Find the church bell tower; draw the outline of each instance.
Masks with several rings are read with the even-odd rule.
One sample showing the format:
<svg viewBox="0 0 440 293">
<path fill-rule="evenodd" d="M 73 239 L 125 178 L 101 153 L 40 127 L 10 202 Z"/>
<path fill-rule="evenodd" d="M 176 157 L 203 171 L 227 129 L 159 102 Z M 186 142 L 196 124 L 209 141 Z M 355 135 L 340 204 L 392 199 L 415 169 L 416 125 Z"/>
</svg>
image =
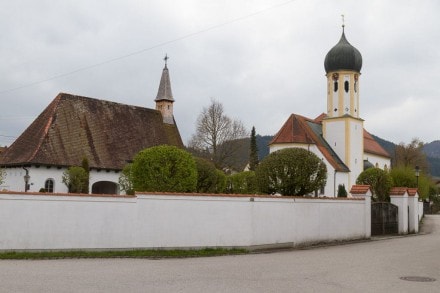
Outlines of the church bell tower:
<svg viewBox="0 0 440 293">
<path fill-rule="evenodd" d="M 174 124 L 173 107 L 174 100 L 171 89 L 171 84 L 168 70 L 167 65 L 167 60 L 170 58 L 166 55 L 164 59 L 165 65 L 162 74 L 158 91 L 155 101 L 156 103 L 156 110 L 160 111 L 162 115 L 164 123 L 170 124 Z"/>
<path fill-rule="evenodd" d="M 362 66 L 362 57 L 359 51 L 347 41 L 345 34 L 345 26 L 343 23 L 342 28 L 342 35 L 338 43 L 327 53 L 324 63 L 327 81 L 327 117 L 322 121 L 323 129 L 323 136 L 332 148 L 344 163 L 350 170 L 348 181 L 348 186 L 352 186 L 363 169 L 363 121 L 360 117 L 359 92 L 360 71 Z"/>
</svg>

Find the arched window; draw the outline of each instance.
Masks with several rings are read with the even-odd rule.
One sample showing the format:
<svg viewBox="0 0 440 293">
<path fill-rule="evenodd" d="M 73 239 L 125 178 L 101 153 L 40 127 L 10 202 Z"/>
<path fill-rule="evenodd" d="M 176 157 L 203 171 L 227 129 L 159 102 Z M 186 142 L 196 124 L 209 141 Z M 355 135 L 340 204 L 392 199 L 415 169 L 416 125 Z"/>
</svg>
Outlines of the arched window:
<svg viewBox="0 0 440 293">
<path fill-rule="evenodd" d="M 344 82 L 344 86 L 345 92 L 349 93 L 348 92 L 349 90 L 349 82 L 347 81 Z"/>
<path fill-rule="evenodd" d="M 384 170 L 387 171 L 388 171 L 388 167 L 386 163 L 384 166 Z"/>
<path fill-rule="evenodd" d="M 375 165 L 376 168 L 379 168 L 379 164 L 377 162 Z"/>
<path fill-rule="evenodd" d="M 45 180 L 45 191 L 51 193 L 55 192 L 54 191 L 54 179 L 50 179 L 52 178 Z"/>
<path fill-rule="evenodd" d="M 336 81 L 334 81 L 334 92 L 337 92 L 338 90 L 338 82 Z"/>
</svg>

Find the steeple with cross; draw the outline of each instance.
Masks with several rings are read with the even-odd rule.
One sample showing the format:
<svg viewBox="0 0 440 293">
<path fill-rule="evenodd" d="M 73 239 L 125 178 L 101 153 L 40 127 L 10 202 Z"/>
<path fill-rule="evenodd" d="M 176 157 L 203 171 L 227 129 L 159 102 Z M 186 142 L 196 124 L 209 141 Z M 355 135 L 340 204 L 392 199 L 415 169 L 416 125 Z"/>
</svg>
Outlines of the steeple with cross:
<svg viewBox="0 0 440 293">
<path fill-rule="evenodd" d="M 173 97 L 171 87 L 171 83 L 169 73 L 167 66 L 167 62 L 170 57 L 166 54 L 164 58 L 165 64 L 162 74 L 158 91 L 155 101 L 156 103 L 156 110 L 158 110 L 162 113 L 164 123 L 174 124 L 173 109 L 174 98 Z"/>
</svg>

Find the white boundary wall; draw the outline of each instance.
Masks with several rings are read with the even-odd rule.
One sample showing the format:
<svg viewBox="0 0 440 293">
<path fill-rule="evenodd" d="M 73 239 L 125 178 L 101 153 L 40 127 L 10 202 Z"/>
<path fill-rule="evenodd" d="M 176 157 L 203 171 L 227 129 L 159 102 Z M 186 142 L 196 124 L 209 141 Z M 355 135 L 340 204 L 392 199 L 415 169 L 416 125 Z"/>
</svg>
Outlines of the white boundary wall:
<svg viewBox="0 0 440 293">
<path fill-rule="evenodd" d="M 215 247 L 243 247 L 254 248 L 260 246 L 296 246 L 308 243 L 370 238 L 368 226 L 370 219 L 367 207 L 372 203 L 367 199 L 337 199 L 268 197 L 185 194 L 139 194 L 135 197 L 71 195 L 66 194 L 50 195 L 1 192 L 0 197 L 0 250 L 87 249 L 180 248 Z"/>
</svg>

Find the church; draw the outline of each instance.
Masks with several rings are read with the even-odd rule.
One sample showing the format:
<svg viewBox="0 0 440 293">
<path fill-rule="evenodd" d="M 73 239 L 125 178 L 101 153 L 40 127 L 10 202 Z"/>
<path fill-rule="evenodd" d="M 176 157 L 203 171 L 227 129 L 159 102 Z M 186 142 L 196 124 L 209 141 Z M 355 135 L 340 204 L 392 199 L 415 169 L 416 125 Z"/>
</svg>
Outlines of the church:
<svg viewBox="0 0 440 293">
<path fill-rule="evenodd" d="M 338 186 L 343 185 L 348 191 L 356 183 L 356 179 L 363 170 L 369 167 L 377 167 L 385 170 L 390 168 L 390 156 L 363 127 L 363 120 L 360 115 L 360 80 L 362 64 L 362 57 L 360 52 L 346 40 L 344 24 L 342 30 L 342 35 L 339 41 L 327 54 L 324 61 L 327 83 L 327 111 L 314 118 L 309 118 L 296 114 L 291 114 L 287 120 L 269 144 L 270 153 L 284 148 L 297 147 L 306 149 L 314 153 L 325 162 L 327 169 L 327 182 L 325 188 L 316 192 L 317 196 L 337 197 Z"/>
<path fill-rule="evenodd" d="M 120 194 L 118 181 L 122 169 L 140 151 L 149 147 L 166 144 L 176 146 L 180 148 L 184 147 L 173 113 L 174 100 L 171 89 L 171 85 L 167 63 L 167 56 L 164 65 L 157 95 L 155 99 L 156 109 L 151 109 L 80 96 L 63 93 L 58 94 L 54 99 L 10 147 L 4 149 L 0 155 L 0 167 L 5 169 L 6 175 L 5 182 L 0 186 L 0 190 L 37 192 L 43 189 L 48 192 L 59 193 L 68 193 L 68 187 L 62 183 L 62 174 L 69 166 L 81 166 L 83 159 L 87 158 L 90 169 L 89 189 L 91 193 L 100 194 Z"/>
</svg>

